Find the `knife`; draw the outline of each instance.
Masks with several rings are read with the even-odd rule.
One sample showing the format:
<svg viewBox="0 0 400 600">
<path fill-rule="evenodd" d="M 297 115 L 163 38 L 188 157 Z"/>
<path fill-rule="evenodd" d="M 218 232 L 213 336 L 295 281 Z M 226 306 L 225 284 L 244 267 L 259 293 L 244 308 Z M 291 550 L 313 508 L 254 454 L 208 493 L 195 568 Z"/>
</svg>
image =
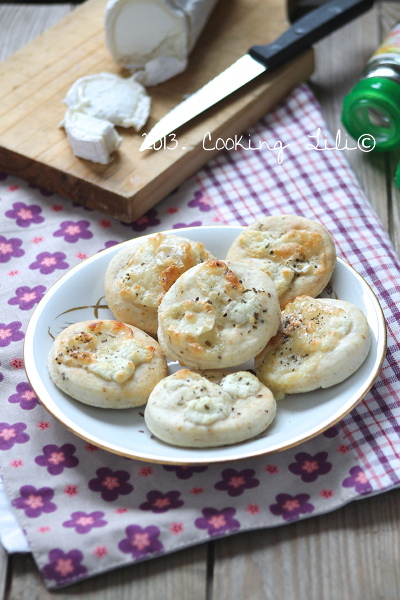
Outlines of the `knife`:
<svg viewBox="0 0 400 600">
<path fill-rule="evenodd" d="M 141 152 L 151 148 L 158 142 L 175 131 L 186 123 L 262 74 L 271 72 L 310 47 L 316 42 L 373 7 L 374 0 L 331 0 L 313 10 L 298 20 L 273 42 L 262 46 L 258 45 L 251 47 L 249 51 L 232 65 L 179 104 L 168 113 L 147 133 L 143 134 L 144 140 L 140 148 Z"/>
</svg>

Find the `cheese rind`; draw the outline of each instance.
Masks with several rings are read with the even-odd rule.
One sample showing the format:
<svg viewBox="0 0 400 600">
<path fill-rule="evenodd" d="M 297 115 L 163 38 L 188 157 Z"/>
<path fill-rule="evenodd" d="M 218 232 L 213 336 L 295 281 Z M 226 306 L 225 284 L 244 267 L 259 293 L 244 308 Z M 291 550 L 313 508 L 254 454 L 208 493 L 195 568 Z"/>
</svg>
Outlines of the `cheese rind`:
<svg viewBox="0 0 400 600">
<path fill-rule="evenodd" d="M 111 55 L 116 63 L 133 71 L 143 69 L 142 80 L 145 85 L 155 85 L 172 77 L 186 69 L 188 55 L 194 46 L 217 0 L 109 0 L 105 11 L 105 35 L 106 43 Z"/>
</svg>

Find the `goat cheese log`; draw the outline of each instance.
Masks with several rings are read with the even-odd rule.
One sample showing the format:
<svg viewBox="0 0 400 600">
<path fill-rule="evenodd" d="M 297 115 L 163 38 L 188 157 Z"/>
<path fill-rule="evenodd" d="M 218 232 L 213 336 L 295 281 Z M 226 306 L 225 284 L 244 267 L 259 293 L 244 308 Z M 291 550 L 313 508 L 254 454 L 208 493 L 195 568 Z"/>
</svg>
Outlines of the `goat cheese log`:
<svg viewBox="0 0 400 600">
<path fill-rule="evenodd" d="M 132 71 L 143 70 L 141 80 L 144 85 L 155 85 L 170 78 L 186 69 L 188 57 L 196 42 L 217 0 L 109 0 L 106 7 L 105 18 L 105 34 L 106 44 L 114 61 L 118 64 Z"/>
</svg>

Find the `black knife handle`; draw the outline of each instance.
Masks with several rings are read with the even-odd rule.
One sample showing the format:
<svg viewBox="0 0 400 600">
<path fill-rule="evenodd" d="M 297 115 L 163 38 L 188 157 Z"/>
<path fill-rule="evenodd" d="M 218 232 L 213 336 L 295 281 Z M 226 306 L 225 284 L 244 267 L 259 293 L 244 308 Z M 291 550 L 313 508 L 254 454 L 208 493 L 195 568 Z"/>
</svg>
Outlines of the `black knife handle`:
<svg viewBox="0 0 400 600">
<path fill-rule="evenodd" d="M 311 11 L 297 21 L 277 39 L 268 45 L 252 47 L 248 52 L 252 57 L 266 66 L 268 71 L 278 67 L 307 49 L 321 39 L 371 8 L 375 0 L 331 0 L 325 4 Z"/>
</svg>

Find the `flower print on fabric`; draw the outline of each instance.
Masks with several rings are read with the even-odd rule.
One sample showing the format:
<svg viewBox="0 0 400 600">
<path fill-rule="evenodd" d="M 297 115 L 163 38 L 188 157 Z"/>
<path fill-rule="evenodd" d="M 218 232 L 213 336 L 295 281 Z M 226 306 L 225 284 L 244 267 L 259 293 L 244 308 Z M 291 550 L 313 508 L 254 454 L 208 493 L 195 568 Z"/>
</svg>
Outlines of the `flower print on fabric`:
<svg viewBox="0 0 400 600">
<path fill-rule="evenodd" d="M 43 577 L 48 580 L 55 580 L 58 584 L 65 583 L 81 578 L 87 574 L 87 568 L 83 565 L 81 563 L 83 559 L 83 555 L 81 551 L 77 549 L 74 549 L 67 552 L 57 548 L 50 551 L 48 556 L 49 560 L 49 563 L 43 567 L 42 572 Z"/>
<path fill-rule="evenodd" d="M 324 489 L 323 491 L 322 489 L 319 495 L 323 498 L 326 499 L 330 498 L 334 496 L 334 493 L 332 489 Z"/>
<path fill-rule="evenodd" d="M 119 542 L 118 547 L 122 552 L 130 554 L 136 559 L 141 558 L 149 554 L 158 553 L 163 550 L 163 545 L 158 538 L 160 534 L 160 529 L 156 526 L 150 526 L 143 528 L 138 525 L 129 525 L 125 531 L 127 537 Z"/>
<path fill-rule="evenodd" d="M 194 221 L 194 222 L 186 224 L 187 223 L 178 223 L 174 225 L 173 224 L 173 229 L 177 229 L 189 227 L 201 226 L 203 222 L 199 221 Z"/>
<path fill-rule="evenodd" d="M 154 209 L 150 209 L 146 214 L 141 217 L 135 222 L 132 225 L 132 229 L 137 232 L 141 232 L 150 227 L 156 226 L 160 224 L 160 220 L 158 218 L 158 212 Z"/>
<path fill-rule="evenodd" d="M 21 341 L 24 337 L 24 333 L 20 330 L 22 323 L 18 321 L 15 321 L 8 324 L 0 323 L 0 347 L 6 347 L 12 342 Z"/>
<path fill-rule="evenodd" d="M 149 476 L 153 474 L 153 469 L 150 467 L 141 467 L 138 474 L 143 477 L 145 477 Z"/>
<path fill-rule="evenodd" d="M 339 428 L 335 425 L 334 425 L 323 432 L 323 435 L 328 438 L 332 438 L 337 436 L 339 433 Z"/>
<path fill-rule="evenodd" d="M 252 515 L 259 514 L 260 512 L 260 508 L 258 504 L 248 504 L 245 509 L 248 512 Z"/>
<path fill-rule="evenodd" d="M 57 510 L 57 506 L 52 501 L 55 492 L 49 487 L 45 487 L 37 489 L 31 485 L 24 485 L 19 489 L 20 496 L 12 501 L 13 506 L 24 511 L 27 517 L 33 518 L 37 518 L 43 513 L 51 513 Z"/>
<path fill-rule="evenodd" d="M 301 477 L 302 481 L 307 483 L 314 482 L 320 475 L 324 475 L 330 472 L 333 464 L 327 461 L 328 456 L 328 452 L 319 452 L 313 456 L 305 452 L 300 452 L 295 455 L 296 462 L 289 464 L 288 469 L 289 467 L 290 472 Z"/>
<path fill-rule="evenodd" d="M 101 248 L 101 249 L 97 251 L 100 252 L 106 249 L 121 243 L 115 240 L 109 240 L 104 244 L 104 248 Z"/>
<path fill-rule="evenodd" d="M 120 495 L 126 495 L 131 493 L 134 488 L 128 481 L 131 475 L 127 472 L 122 470 L 115 472 L 105 466 L 96 471 L 97 478 L 91 479 L 88 484 L 89 490 L 96 492 L 100 492 L 102 499 L 107 502 L 115 501 Z"/>
<path fill-rule="evenodd" d="M 299 494 L 295 496 L 291 496 L 291 495 L 283 493 L 276 496 L 276 504 L 272 504 L 269 508 L 272 514 L 278 516 L 282 516 L 285 521 L 291 521 L 298 518 L 302 514 L 312 513 L 315 508 L 312 504 L 308 502 L 310 495 L 306 494 Z"/>
<path fill-rule="evenodd" d="M 30 437 L 25 431 L 26 427 L 26 424 L 20 422 L 13 424 L 9 424 L 4 422 L 0 424 L 0 451 L 3 450 L 3 451 L 11 449 L 15 444 L 20 443 L 25 443 L 29 441 Z"/>
<path fill-rule="evenodd" d="M 103 519 L 105 513 L 100 511 L 95 511 L 90 513 L 86 513 L 81 511 L 71 513 L 71 520 L 63 522 L 63 526 L 69 528 L 75 528 L 75 531 L 80 534 L 85 534 L 91 531 L 92 528 L 96 528 L 105 526 L 108 522 Z"/>
<path fill-rule="evenodd" d="M 164 494 L 160 491 L 152 490 L 147 495 L 147 502 L 142 503 L 139 507 L 142 510 L 149 510 L 155 513 L 161 513 L 166 512 L 171 509 L 176 509 L 183 506 L 184 502 L 178 498 L 182 495 L 177 491 L 171 491 Z"/>
<path fill-rule="evenodd" d="M 190 479 L 194 473 L 200 473 L 205 471 L 209 468 L 206 466 L 187 466 L 179 465 L 181 466 L 169 465 L 163 465 L 163 467 L 166 471 L 175 472 L 177 477 L 178 478 L 184 480 Z"/>
<path fill-rule="evenodd" d="M 200 209 L 201 211 L 206 212 L 212 210 L 213 203 L 212 202 L 210 198 L 205 196 L 201 191 L 196 191 L 194 195 L 194 197 L 188 204 L 189 207 L 196 207 Z"/>
<path fill-rule="evenodd" d="M 15 357 L 10 361 L 10 366 L 14 369 L 16 370 L 24 368 L 24 363 L 23 359 Z"/>
<path fill-rule="evenodd" d="M 108 555 L 108 551 L 107 546 L 98 546 L 94 549 L 93 554 L 99 558 L 101 558 Z"/>
<path fill-rule="evenodd" d="M 13 204 L 13 210 L 6 211 L 5 216 L 11 219 L 15 219 L 18 226 L 24 228 L 28 227 L 33 224 L 38 224 L 43 222 L 45 218 L 40 215 L 42 211 L 41 207 L 37 205 L 31 205 L 29 206 L 22 202 L 18 202 Z"/>
<path fill-rule="evenodd" d="M 350 476 L 343 480 L 342 486 L 347 488 L 354 487 L 356 492 L 360 494 L 367 494 L 372 491 L 372 487 L 367 477 L 363 471 L 359 466 L 353 466 L 349 472 Z"/>
<path fill-rule="evenodd" d="M 207 529 L 210 536 L 220 535 L 224 533 L 236 531 L 240 528 L 240 523 L 234 517 L 236 510 L 230 507 L 220 510 L 208 507 L 202 510 L 203 517 L 195 520 L 195 526 L 200 529 Z"/>
<path fill-rule="evenodd" d="M 20 247 L 22 244 L 22 240 L 17 238 L 13 238 L 7 239 L 3 236 L 0 235 L 0 263 L 4 263 L 9 261 L 13 257 L 20 257 L 24 255 L 25 251 Z"/>
<path fill-rule="evenodd" d="M 13 403 L 19 403 L 21 409 L 26 410 L 31 410 L 40 403 L 37 397 L 30 384 L 26 382 L 20 382 L 16 387 L 16 393 L 12 395 L 8 398 L 8 402 Z"/>
<path fill-rule="evenodd" d="M 350 447 L 348 445 L 344 444 L 340 444 L 337 448 L 336 450 L 338 453 L 345 454 L 350 451 Z"/>
<path fill-rule="evenodd" d="M 279 468 L 277 465 L 267 464 L 263 470 L 272 475 L 279 473 Z"/>
<path fill-rule="evenodd" d="M 56 445 L 50 444 L 43 447 L 43 455 L 37 456 L 35 459 L 35 463 L 41 466 L 47 467 L 48 473 L 52 475 L 58 475 L 62 473 L 65 468 L 75 468 L 79 463 L 79 459 L 74 454 L 77 448 L 72 444 L 67 443 L 59 447 Z"/>
<path fill-rule="evenodd" d="M 16 296 L 12 297 L 8 302 L 8 304 L 13 305 L 18 305 L 21 310 L 29 310 L 42 299 L 46 290 L 46 287 L 42 285 L 38 285 L 33 288 L 30 288 L 26 286 L 23 286 L 16 289 Z"/>
<path fill-rule="evenodd" d="M 92 232 L 88 229 L 90 226 L 90 222 L 85 220 L 81 220 L 76 222 L 72 221 L 65 221 L 60 224 L 60 229 L 53 233 L 53 237 L 63 237 L 66 242 L 71 243 L 76 243 L 80 239 L 89 239 L 93 237 Z"/>
<path fill-rule="evenodd" d="M 47 252 L 42 252 L 36 256 L 36 260 L 28 266 L 31 270 L 39 269 L 41 274 L 49 274 L 53 273 L 57 269 L 65 269 L 69 268 L 69 264 L 63 260 L 67 257 L 64 253 L 60 252 L 51 253 Z"/>
<path fill-rule="evenodd" d="M 215 489 L 222 491 L 227 491 L 228 495 L 233 496 L 239 496 L 247 489 L 251 489 L 257 487 L 260 483 L 258 479 L 254 478 L 255 472 L 253 469 L 247 469 L 240 471 L 230 468 L 223 470 L 221 475 L 223 479 L 215 484 Z"/>
<path fill-rule="evenodd" d="M 72 497 L 78 494 L 78 487 L 77 485 L 67 484 L 64 489 L 64 491 L 63 493 L 70 497 Z"/>
</svg>

